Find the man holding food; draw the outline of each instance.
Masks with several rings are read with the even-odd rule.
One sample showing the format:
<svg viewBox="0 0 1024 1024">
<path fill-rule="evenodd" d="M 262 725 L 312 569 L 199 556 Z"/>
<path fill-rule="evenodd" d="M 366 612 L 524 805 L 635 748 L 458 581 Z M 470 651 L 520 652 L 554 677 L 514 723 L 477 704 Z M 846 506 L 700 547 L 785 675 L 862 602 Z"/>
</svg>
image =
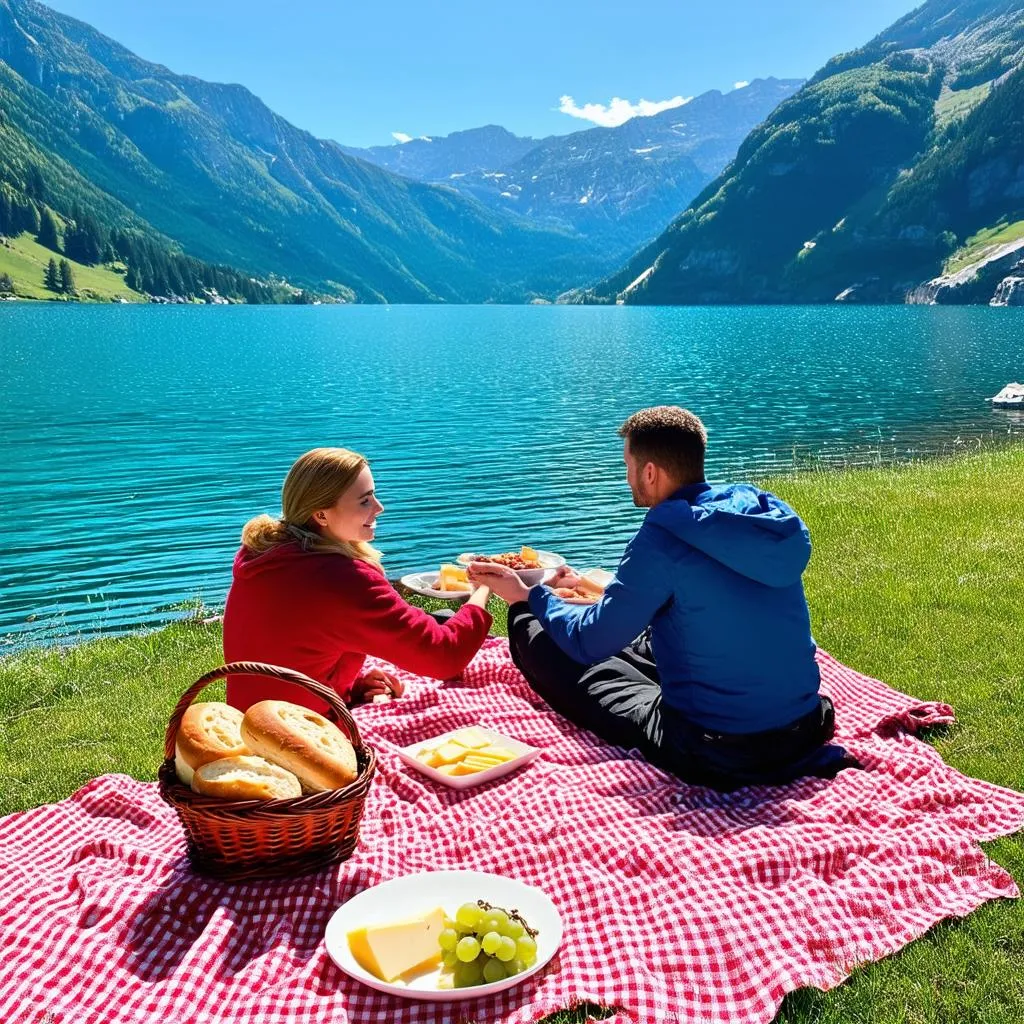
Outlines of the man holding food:
<svg viewBox="0 0 1024 1024">
<path fill-rule="evenodd" d="M 511 657 L 534 690 L 554 709 L 613 744 L 640 750 L 650 761 L 688 781 L 726 790 L 749 784 L 784 782 L 803 775 L 831 776 L 852 763 L 842 748 L 829 743 L 835 731 L 832 701 L 819 695 L 819 674 L 801 577 L 811 553 L 809 532 L 794 511 L 777 497 L 747 484 L 709 485 L 703 476 L 707 434 L 699 417 L 679 407 L 661 406 L 634 413 L 621 427 L 628 484 L 636 506 L 648 509 L 643 525 L 627 546 L 614 577 L 597 601 L 588 605 L 559 597 L 568 589 L 585 598 L 587 585 L 567 566 L 544 584 L 527 587 L 512 568 L 478 561 L 469 566 L 469 580 L 487 586 L 509 604 L 508 629 Z"/>
</svg>

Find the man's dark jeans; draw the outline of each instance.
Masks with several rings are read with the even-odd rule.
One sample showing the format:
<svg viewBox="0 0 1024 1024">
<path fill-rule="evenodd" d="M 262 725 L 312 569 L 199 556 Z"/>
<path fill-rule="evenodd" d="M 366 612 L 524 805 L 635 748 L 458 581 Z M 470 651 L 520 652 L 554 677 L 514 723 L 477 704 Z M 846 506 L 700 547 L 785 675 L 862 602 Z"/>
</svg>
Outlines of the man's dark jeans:
<svg viewBox="0 0 1024 1024">
<path fill-rule="evenodd" d="M 813 713 L 785 727 L 751 735 L 731 735 L 708 732 L 662 702 L 660 682 L 646 633 L 613 657 L 590 667 L 572 660 L 554 643 L 524 602 L 510 606 L 508 616 L 509 647 L 514 662 L 532 687 L 554 710 L 612 744 L 640 750 L 650 762 L 688 782 L 728 791 L 748 784 L 783 783 L 806 774 L 832 778 L 840 769 L 854 764 L 842 748 L 828 743 L 834 735 L 834 710 L 830 699 L 823 697 Z"/>
</svg>

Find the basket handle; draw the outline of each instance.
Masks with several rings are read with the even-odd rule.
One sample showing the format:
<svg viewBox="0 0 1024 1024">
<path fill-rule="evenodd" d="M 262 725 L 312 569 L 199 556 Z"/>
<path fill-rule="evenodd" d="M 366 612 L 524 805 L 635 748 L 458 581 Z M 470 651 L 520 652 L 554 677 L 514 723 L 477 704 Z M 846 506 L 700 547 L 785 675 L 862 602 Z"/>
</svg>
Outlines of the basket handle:
<svg viewBox="0 0 1024 1024">
<path fill-rule="evenodd" d="M 177 734 L 183 716 L 198 694 L 210 683 L 220 678 L 234 674 L 252 674 L 269 676 L 302 686 L 329 705 L 337 717 L 339 726 L 346 734 L 356 752 L 362 751 L 362 743 L 357 725 L 349 710 L 334 690 L 295 670 L 258 662 L 240 661 L 221 666 L 203 675 L 180 698 L 168 723 L 165 735 L 165 760 L 174 760 Z"/>
</svg>

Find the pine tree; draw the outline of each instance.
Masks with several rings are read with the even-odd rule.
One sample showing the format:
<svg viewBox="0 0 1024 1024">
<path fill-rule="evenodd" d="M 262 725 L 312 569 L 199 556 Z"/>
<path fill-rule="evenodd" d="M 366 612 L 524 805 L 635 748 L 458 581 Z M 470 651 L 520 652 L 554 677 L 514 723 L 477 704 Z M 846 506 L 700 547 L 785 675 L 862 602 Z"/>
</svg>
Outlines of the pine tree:
<svg viewBox="0 0 1024 1024">
<path fill-rule="evenodd" d="M 26 179 L 24 188 L 25 194 L 34 199 L 41 201 L 46 198 L 46 189 L 42 174 L 38 166 L 34 164 L 29 164 L 27 168 Z"/>
<path fill-rule="evenodd" d="M 38 234 L 41 224 L 39 211 L 36 205 L 31 200 L 25 199 L 17 207 L 17 217 L 15 218 L 17 225 L 11 233 L 15 234 L 26 231 L 34 235 Z M 14 204 L 12 201 L 12 218 Z"/>
<path fill-rule="evenodd" d="M 13 294 L 14 290 L 14 284 L 12 278 L 8 273 L 0 273 L 0 294 Z"/>
<path fill-rule="evenodd" d="M 66 259 L 60 260 L 60 287 L 62 292 L 69 295 L 77 294 L 72 265 Z"/>
<path fill-rule="evenodd" d="M 41 245 L 55 252 L 61 252 L 57 222 L 49 207 L 44 206 L 40 215 L 40 224 L 36 240 Z"/>
<path fill-rule="evenodd" d="M 58 292 L 61 290 L 61 282 L 58 267 L 55 258 L 51 257 L 48 263 L 44 278 L 44 286 L 51 291 Z"/>
</svg>

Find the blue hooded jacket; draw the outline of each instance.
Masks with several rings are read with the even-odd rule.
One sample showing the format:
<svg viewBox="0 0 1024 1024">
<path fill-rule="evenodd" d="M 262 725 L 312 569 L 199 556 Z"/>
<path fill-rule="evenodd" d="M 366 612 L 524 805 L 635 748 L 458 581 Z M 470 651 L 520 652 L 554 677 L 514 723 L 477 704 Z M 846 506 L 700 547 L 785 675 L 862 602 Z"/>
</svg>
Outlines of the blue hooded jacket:
<svg viewBox="0 0 1024 1024">
<path fill-rule="evenodd" d="M 747 484 L 716 486 L 701 482 L 681 489 L 648 511 L 644 524 L 626 548 L 615 577 L 598 603 L 590 606 L 567 605 L 545 586 L 530 589 L 529 608 L 562 650 L 582 664 L 594 664 L 618 653 L 650 624 L 652 648 L 660 677 L 663 701 L 687 719 L 710 731 L 744 734 L 781 727 L 810 712 L 818 705 L 819 678 L 807 604 L 800 578 L 812 551 L 808 530 L 793 510 L 777 497 Z"/>
</svg>

